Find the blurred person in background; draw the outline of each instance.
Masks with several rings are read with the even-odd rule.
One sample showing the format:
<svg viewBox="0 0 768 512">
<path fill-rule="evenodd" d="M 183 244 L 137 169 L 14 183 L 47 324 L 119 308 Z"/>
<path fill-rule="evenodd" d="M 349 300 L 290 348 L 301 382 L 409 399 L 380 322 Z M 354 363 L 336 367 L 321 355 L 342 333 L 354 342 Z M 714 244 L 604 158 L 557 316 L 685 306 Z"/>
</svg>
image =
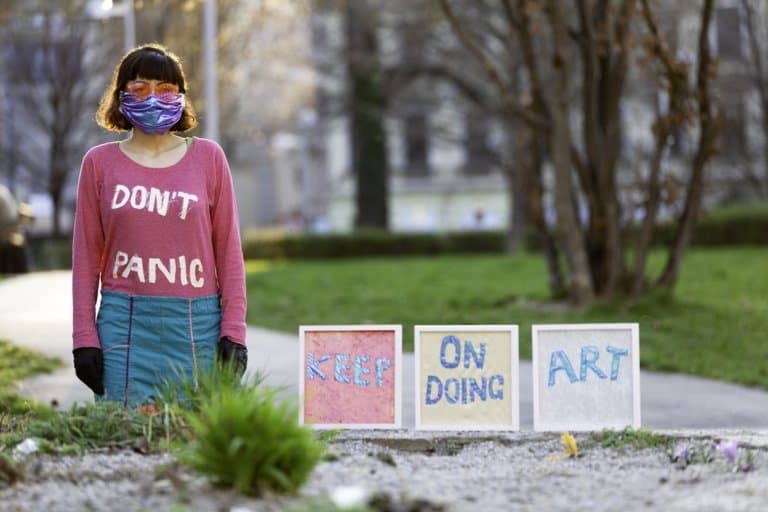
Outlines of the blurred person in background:
<svg viewBox="0 0 768 512">
<path fill-rule="evenodd" d="M 29 268 L 26 250 L 26 238 L 23 230 L 33 221 L 32 209 L 29 204 L 22 202 L 17 202 L 8 188 L 0 184 L 0 274 L 18 274 L 28 272 Z"/>
<path fill-rule="evenodd" d="M 215 361 L 232 366 L 240 376 L 247 366 L 244 265 L 232 179 L 226 156 L 216 141 L 178 135 L 194 128 L 198 122 L 187 93 L 185 76 L 179 58 L 161 45 L 143 45 L 127 53 L 119 63 L 97 113 L 98 124 L 109 131 L 129 131 L 127 139 L 95 146 L 85 154 L 79 176 L 73 242 L 73 351 L 76 374 L 96 395 L 96 400 L 117 401 L 129 406 L 153 404 L 158 388 L 175 381 L 190 380 L 197 389 L 199 374 L 214 367 Z M 99 313 L 94 315 L 99 287 L 101 285 Z"/>
</svg>

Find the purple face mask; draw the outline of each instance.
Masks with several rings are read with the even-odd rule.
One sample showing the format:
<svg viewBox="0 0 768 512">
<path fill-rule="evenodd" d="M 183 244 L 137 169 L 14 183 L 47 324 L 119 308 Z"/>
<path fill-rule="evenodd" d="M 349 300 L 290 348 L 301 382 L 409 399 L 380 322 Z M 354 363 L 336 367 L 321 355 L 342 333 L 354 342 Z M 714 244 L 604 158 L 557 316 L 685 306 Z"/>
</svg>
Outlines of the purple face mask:
<svg viewBox="0 0 768 512">
<path fill-rule="evenodd" d="M 156 133 L 161 134 L 167 133 L 181 118 L 184 107 L 184 94 L 157 96 L 153 93 L 141 101 L 128 92 L 123 92 L 121 98 L 120 112 L 126 117 L 133 126 L 148 134 Z"/>
</svg>

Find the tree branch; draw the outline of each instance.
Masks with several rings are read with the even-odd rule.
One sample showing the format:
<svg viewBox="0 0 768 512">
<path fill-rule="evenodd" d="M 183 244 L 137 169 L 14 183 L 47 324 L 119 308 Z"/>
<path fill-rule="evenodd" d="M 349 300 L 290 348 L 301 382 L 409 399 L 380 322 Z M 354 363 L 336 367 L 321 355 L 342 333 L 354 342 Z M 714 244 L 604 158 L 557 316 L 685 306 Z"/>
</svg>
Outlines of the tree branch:
<svg viewBox="0 0 768 512">
<path fill-rule="evenodd" d="M 480 62 L 482 69 L 499 91 L 500 96 L 504 98 L 503 105 L 503 110 L 509 114 L 518 117 L 531 127 L 541 126 L 544 122 L 541 116 L 522 106 L 512 98 L 510 87 L 504 80 L 500 72 L 480 45 L 463 27 L 452 8 L 448 0 L 437 0 L 453 31 L 468 51 Z"/>
</svg>

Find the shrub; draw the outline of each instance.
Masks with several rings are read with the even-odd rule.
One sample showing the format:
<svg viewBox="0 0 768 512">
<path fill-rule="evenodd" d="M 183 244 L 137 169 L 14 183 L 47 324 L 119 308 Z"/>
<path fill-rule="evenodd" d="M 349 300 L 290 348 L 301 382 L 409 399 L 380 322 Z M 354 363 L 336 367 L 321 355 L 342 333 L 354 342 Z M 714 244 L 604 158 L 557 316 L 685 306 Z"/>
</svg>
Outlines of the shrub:
<svg viewBox="0 0 768 512">
<path fill-rule="evenodd" d="M 28 254 L 31 261 L 32 268 L 36 270 L 48 270 L 67 269 L 71 268 L 72 254 L 72 239 L 70 235 L 61 235 L 57 237 L 51 236 L 29 235 L 27 239 Z"/>
<path fill-rule="evenodd" d="M 364 230 L 350 233 L 336 233 L 323 235 L 301 234 L 270 234 L 246 233 L 243 238 L 243 249 L 246 259 L 317 259 L 449 254 L 454 253 L 501 253 L 505 250 L 506 235 L 505 231 L 465 231 L 430 233 L 404 233 Z M 692 234 L 692 244 L 699 246 L 738 245 L 768 245 L 768 207 L 765 202 L 717 208 L 708 213 L 703 212 Z M 673 221 L 657 226 L 654 235 L 654 244 L 659 245 L 669 245 L 678 224 Z M 526 247 L 540 251 L 543 242 L 534 230 L 526 234 Z M 627 233 L 628 241 L 633 241 L 639 232 L 639 225 Z"/>
<path fill-rule="evenodd" d="M 303 258 L 312 259 L 368 257 L 402 255 L 415 255 L 453 253 L 498 253 L 504 250 L 505 233 L 499 231 L 491 232 L 412 233 L 394 233 L 382 231 L 359 231 L 351 233 L 321 235 L 299 234 L 266 236 L 250 233 L 243 237 L 243 249 L 246 259 L 288 259 Z"/>
<path fill-rule="evenodd" d="M 189 376 L 179 369 L 173 369 L 174 377 L 161 380 L 156 390 L 157 396 L 156 404 L 169 404 L 175 408 L 179 408 L 196 413 L 216 395 L 225 392 L 236 392 L 243 389 L 260 385 L 263 380 L 263 376 L 259 374 L 255 375 L 250 383 L 246 383 L 234 370 L 232 365 L 222 365 L 217 363 L 210 371 L 202 371 L 198 372 L 197 386 Z"/>
<path fill-rule="evenodd" d="M 235 488 L 241 493 L 258 496 L 267 490 L 294 493 L 304 483 L 315 466 L 320 460 L 324 450 L 323 444 L 308 427 L 297 425 L 297 409 L 287 402 L 277 403 L 275 391 L 253 387 L 238 387 L 214 392 L 201 406 L 198 414 L 190 413 L 189 421 L 194 441 L 179 453 L 180 459 L 202 474 L 208 476 L 214 484 Z"/>
<path fill-rule="evenodd" d="M 748 245 L 768 245 L 768 203 L 744 203 L 722 206 L 718 207 L 709 212 L 702 212 L 692 234 L 692 245 L 699 246 Z M 676 221 L 659 226 L 654 238 L 655 243 L 666 245 L 672 240 L 677 225 Z"/>
</svg>

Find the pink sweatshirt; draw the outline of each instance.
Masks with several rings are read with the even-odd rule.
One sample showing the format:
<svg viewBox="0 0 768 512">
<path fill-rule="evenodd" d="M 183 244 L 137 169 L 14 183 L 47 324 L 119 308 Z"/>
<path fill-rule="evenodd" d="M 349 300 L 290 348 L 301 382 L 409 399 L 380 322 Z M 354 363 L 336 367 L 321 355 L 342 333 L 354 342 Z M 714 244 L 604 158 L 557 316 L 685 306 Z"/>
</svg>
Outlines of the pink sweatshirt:
<svg viewBox="0 0 768 512">
<path fill-rule="evenodd" d="M 166 168 L 147 168 L 133 161 L 113 142 L 94 147 L 84 157 L 79 179 L 73 241 L 73 347 L 101 347 L 95 325 L 95 309 L 99 280 L 103 289 L 135 295 L 167 296 L 189 298 L 221 294 L 222 302 L 221 337 L 227 336 L 237 343 L 245 344 L 245 320 L 246 306 L 244 268 L 237 211 L 230 170 L 222 149 L 213 141 L 195 137 L 180 162 Z"/>
</svg>

